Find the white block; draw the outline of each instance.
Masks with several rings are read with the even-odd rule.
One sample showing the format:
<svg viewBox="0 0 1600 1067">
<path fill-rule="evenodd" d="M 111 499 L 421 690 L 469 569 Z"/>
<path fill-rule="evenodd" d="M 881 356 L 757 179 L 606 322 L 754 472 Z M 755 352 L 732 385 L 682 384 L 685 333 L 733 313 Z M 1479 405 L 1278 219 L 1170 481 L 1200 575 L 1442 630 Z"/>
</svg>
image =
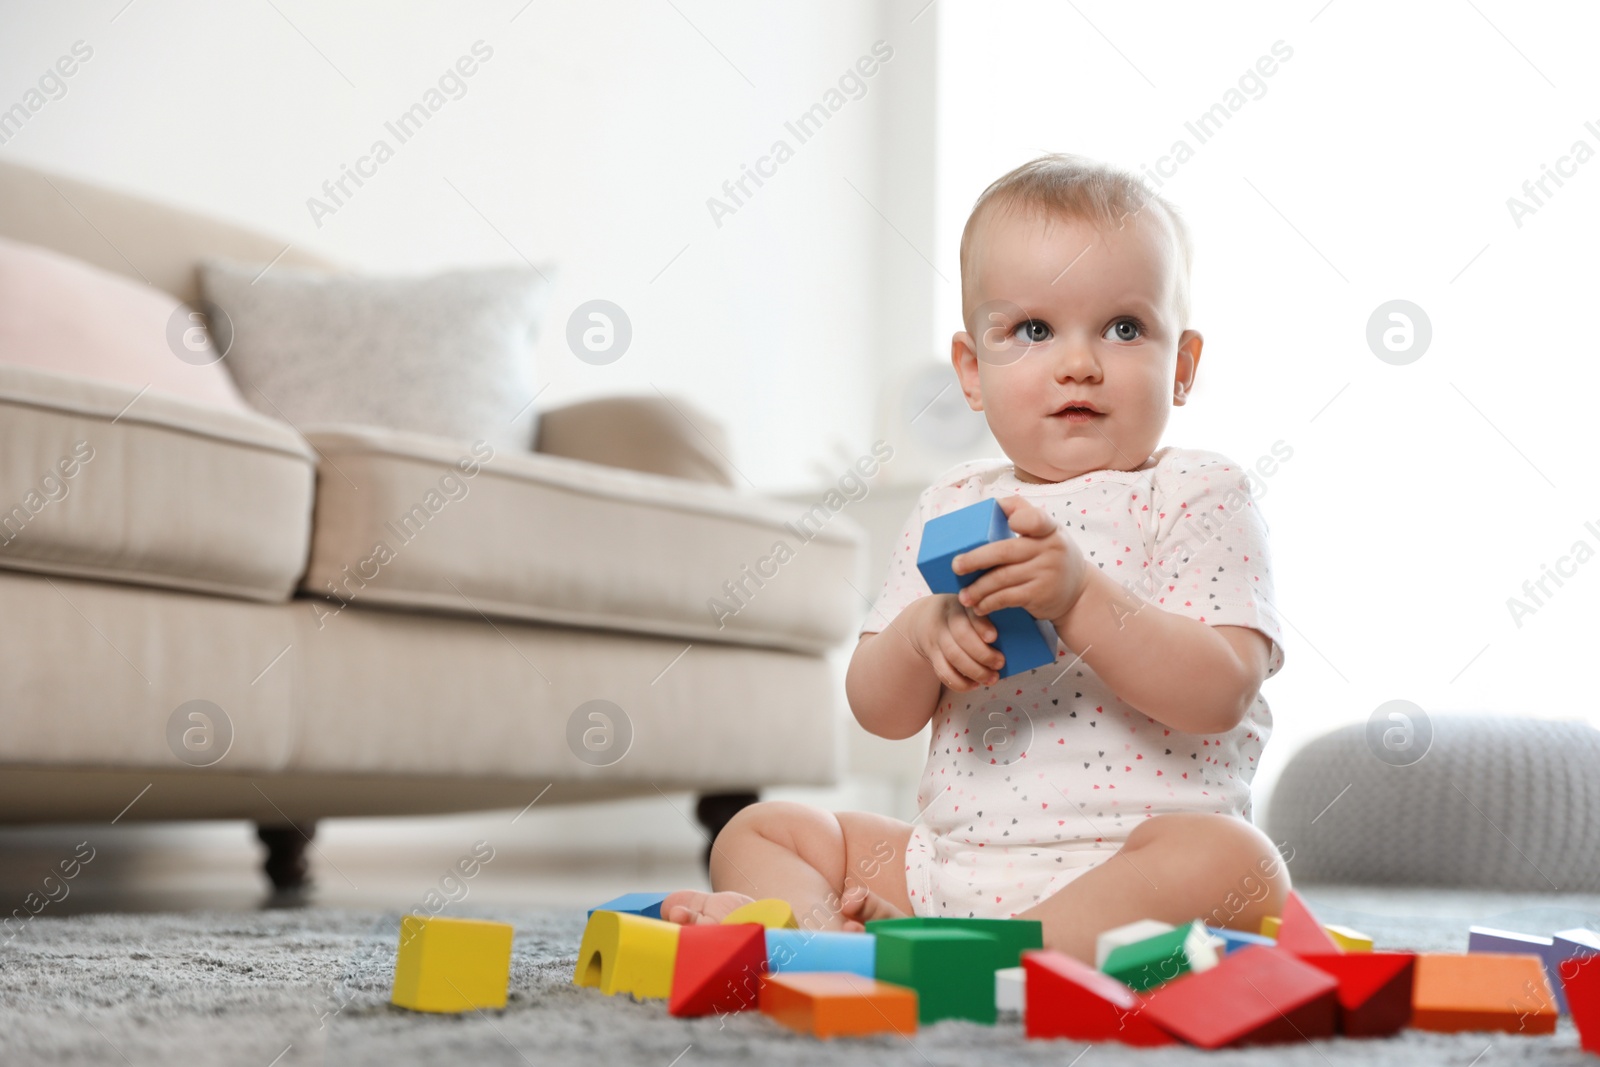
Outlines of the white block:
<svg viewBox="0 0 1600 1067">
<path fill-rule="evenodd" d="M 1565 942 L 1574 948 L 1585 950 L 1571 953 L 1577 955 L 1595 952 L 1600 952 L 1600 936 L 1593 930 L 1581 927 L 1556 932 L 1553 936 L 1554 941 Z"/>
<path fill-rule="evenodd" d="M 1098 935 L 1096 943 L 1096 968 L 1103 968 L 1108 957 L 1113 949 L 1138 942 L 1174 929 L 1172 924 L 1150 919 L 1145 919 L 1107 930 Z"/>
<path fill-rule="evenodd" d="M 1199 920 L 1192 923 L 1190 934 L 1185 938 L 1184 948 L 1191 972 L 1199 972 L 1208 970 L 1217 965 L 1224 954 L 1226 945 L 1222 939 L 1209 932 Z"/>
<path fill-rule="evenodd" d="M 1019 966 L 995 970 L 995 994 L 997 1011 L 1003 1014 L 1007 1013 L 1020 1015 L 1024 1012 L 1025 996 L 1025 975 L 1024 968 Z"/>
</svg>

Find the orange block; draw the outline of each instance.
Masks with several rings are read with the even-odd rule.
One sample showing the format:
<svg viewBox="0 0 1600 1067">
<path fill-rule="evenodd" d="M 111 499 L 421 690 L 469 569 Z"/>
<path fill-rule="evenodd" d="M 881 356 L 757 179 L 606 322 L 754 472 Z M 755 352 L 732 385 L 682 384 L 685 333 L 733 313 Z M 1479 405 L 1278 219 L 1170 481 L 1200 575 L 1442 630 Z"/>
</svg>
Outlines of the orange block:
<svg viewBox="0 0 1600 1067">
<path fill-rule="evenodd" d="M 1468 954 L 1420 954 L 1415 965 L 1412 1026 L 1418 1029 L 1447 1032 L 1486 1030 L 1533 1034 L 1554 1034 L 1559 1013 L 1541 960 L 1537 955 L 1476 953 Z"/>
<path fill-rule="evenodd" d="M 763 979 L 759 997 L 761 1010 L 791 1029 L 821 1037 L 891 1032 L 906 1036 L 917 1031 L 918 1003 L 915 991 L 852 973 L 811 972 L 774 974 Z"/>
</svg>

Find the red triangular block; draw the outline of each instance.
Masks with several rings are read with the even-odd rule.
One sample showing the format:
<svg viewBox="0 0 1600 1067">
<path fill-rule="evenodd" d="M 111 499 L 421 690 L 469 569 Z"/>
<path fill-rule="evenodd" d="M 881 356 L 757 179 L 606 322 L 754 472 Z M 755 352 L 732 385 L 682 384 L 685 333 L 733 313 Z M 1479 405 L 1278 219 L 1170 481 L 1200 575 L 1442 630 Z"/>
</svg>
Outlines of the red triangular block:
<svg viewBox="0 0 1600 1067">
<path fill-rule="evenodd" d="M 1276 948 L 1299 955 L 1343 953 L 1343 950 L 1318 921 L 1295 891 L 1290 890 L 1283 908 L 1276 940 Z"/>
<path fill-rule="evenodd" d="M 1147 994 L 1143 1015 L 1150 1022 L 1192 1044 L 1212 1049 L 1234 1044 L 1258 1044 L 1288 1042 L 1332 1036 L 1335 1031 L 1338 981 L 1331 975 L 1275 947 L 1251 945 L 1227 955 L 1216 966 L 1205 971 L 1187 973 Z"/>
<path fill-rule="evenodd" d="M 1582 1048 L 1592 1053 L 1600 1053 L 1600 955 L 1570 958 L 1562 963 L 1560 972 L 1570 1015 L 1578 1030 Z"/>
<path fill-rule="evenodd" d="M 1303 954 L 1301 960 L 1331 975 L 1338 981 L 1339 1031 L 1347 1036 L 1356 1037 L 1389 1036 L 1406 1027 L 1411 1019 L 1415 961 L 1415 954 L 1390 952 Z"/>
<path fill-rule="evenodd" d="M 1148 1046 L 1174 1043 L 1172 1037 L 1142 1017 L 1142 998 L 1127 986 L 1083 962 L 1054 950 L 1029 950 L 1021 955 L 1025 976 L 1025 1027 L 1028 1038 L 1068 1038 L 1087 1041 L 1115 1040 L 1129 1045 Z"/>
<path fill-rule="evenodd" d="M 672 1016 L 696 1016 L 754 1009 L 758 1003 L 760 979 L 766 970 L 765 928 L 757 924 L 693 924 L 684 926 L 679 933 L 668 1011 Z"/>
</svg>

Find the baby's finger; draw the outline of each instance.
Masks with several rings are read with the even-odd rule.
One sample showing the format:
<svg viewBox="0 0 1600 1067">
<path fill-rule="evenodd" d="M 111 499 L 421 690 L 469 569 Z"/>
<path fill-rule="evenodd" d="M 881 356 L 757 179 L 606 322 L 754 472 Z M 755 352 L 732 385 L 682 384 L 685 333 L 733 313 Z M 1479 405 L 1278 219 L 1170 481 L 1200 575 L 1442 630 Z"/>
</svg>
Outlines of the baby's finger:
<svg viewBox="0 0 1600 1067">
<path fill-rule="evenodd" d="M 998 585 L 966 604 L 967 608 L 983 616 L 987 616 L 1008 607 L 1024 606 L 1029 599 L 1030 591 L 1037 584 L 1028 581 L 1017 583 L 1009 583 Z"/>
<path fill-rule="evenodd" d="M 993 669 L 982 664 L 963 646 L 963 642 L 952 632 L 947 632 L 941 643 L 941 649 L 947 661 L 967 678 L 977 683 L 986 685 L 998 680 L 997 668 Z M 975 634 L 968 632 L 967 637 L 975 639 Z"/>
<path fill-rule="evenodd" d="M 997 498 L 1008 517 L 1008 524 L 1013 531 L 1023 536 L 1041 537 L 1049 534 L 1057 528 L 1056 522 L 1042 510 L 1023 498 L 1014 494 L 1008 497 Z"/>
<path fill-rule="evenodd" d="M 930 660 L 936 675 L 944 686 L 956 692 L 966 692 L 976 687 L 974 683 L 950 665 L 940 652 L 936 651 Z"/>
<path fill-rule="evenodd" d="M 1012 588 L 1027 580 L 1028 569 L 1017 566 L 1007 565 L 993 568 L 961 590 L 957 601 L 972 611 L 984 605 L 978 613 L 985 614 L 995 610 L 992 599 L 996 594 Z"/>
<path fill-rule="evenodd" d="M 1018 562 L 1037 554 L 1039 546 L 1021 538 L 1008 538 L 968 549 L 952 558 L 952 571 L 959 575 L 983 570 L 1004 564 Z"/>
<path fill-rule="evenodd" d="M 977 662 L 997 671 L 1003 666 L 1004 656 L 991 645 L 997 637 L 997 629 L 987 618 L 972 614 L 970 610 L 958 620 L 952 620 L 951 629 L 961 647 Z"/>
<path fill-rule="evenodd" d="M 998 630 L 994 623 L 986 616 L 975 613 L 970 607 L 964 607 L 962 618 L 975 634 L 978 640 L 986 644 L 994 642 L 998 635 Z"/>
</svg>

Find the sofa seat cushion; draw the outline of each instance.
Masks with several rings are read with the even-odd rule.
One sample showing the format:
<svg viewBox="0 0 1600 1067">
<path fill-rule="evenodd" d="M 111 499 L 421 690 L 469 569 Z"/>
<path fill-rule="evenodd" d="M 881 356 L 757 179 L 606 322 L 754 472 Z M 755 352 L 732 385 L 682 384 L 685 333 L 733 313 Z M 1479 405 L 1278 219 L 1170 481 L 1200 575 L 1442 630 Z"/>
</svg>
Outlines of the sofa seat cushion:
<svg viewBox="0 0 1600 1067">
<path fill-rule="evenodd" d="M 834 646 L 852 634 L 860 615 L 864 536 L 859 526 L 821 506 L 810 513 L 717 486 L 557 457 L 365 427 L 307 429 L 307 438 L 321 455 L 313 545 L 303 589 L 326 598 L 326 613 L 373 606 L 420 608 L 474 616 L 528 620 L 815 652 Z"/>
<path fill-rule="evenodd" d="M 288 426 L 253 412 L 210 406 L 156 391 L 22 367 L 0 365 L 0 567 L 50 574 L 128 582 L 269 601 L 287 599 L 296 587 L 308 553 L 316 457 L 301 437 Z"/>
<path fill-rule="evenodd" d="M 347 610 L 333 620 L 318 620 L 305 600 L 270 604 L 0 571 L 0 676 L 6 680 L 6 699 L 0 702 L 0 821 L 110 821 L 153 780 L 147 777 L 103 809 L 104 793 L 38 793 L 23 803 L 12 780 L 23 767 L 133 769 L 162 778 L 122 821 L 157 818 L 300 818 L 526 805 L 554 782 L 552 796 L 660 795 L 678 788 L 727 793 L 774 785 L 825 785 L 835 781 L 838 725 L 845 715 L 830 657 L 718 644 L 699 645 L 683 657 L 677 639 L 508 622 L 490 628 L 481 618 L 417 612 Z M 240 786 L 229 796 L 206 793 L 206 779 L 231 778 Z M 400 800 L 384 782 L 411 778 L 413 796 Z M 306 795 L 278 775 L 321 778 Z"/>
</svg>

